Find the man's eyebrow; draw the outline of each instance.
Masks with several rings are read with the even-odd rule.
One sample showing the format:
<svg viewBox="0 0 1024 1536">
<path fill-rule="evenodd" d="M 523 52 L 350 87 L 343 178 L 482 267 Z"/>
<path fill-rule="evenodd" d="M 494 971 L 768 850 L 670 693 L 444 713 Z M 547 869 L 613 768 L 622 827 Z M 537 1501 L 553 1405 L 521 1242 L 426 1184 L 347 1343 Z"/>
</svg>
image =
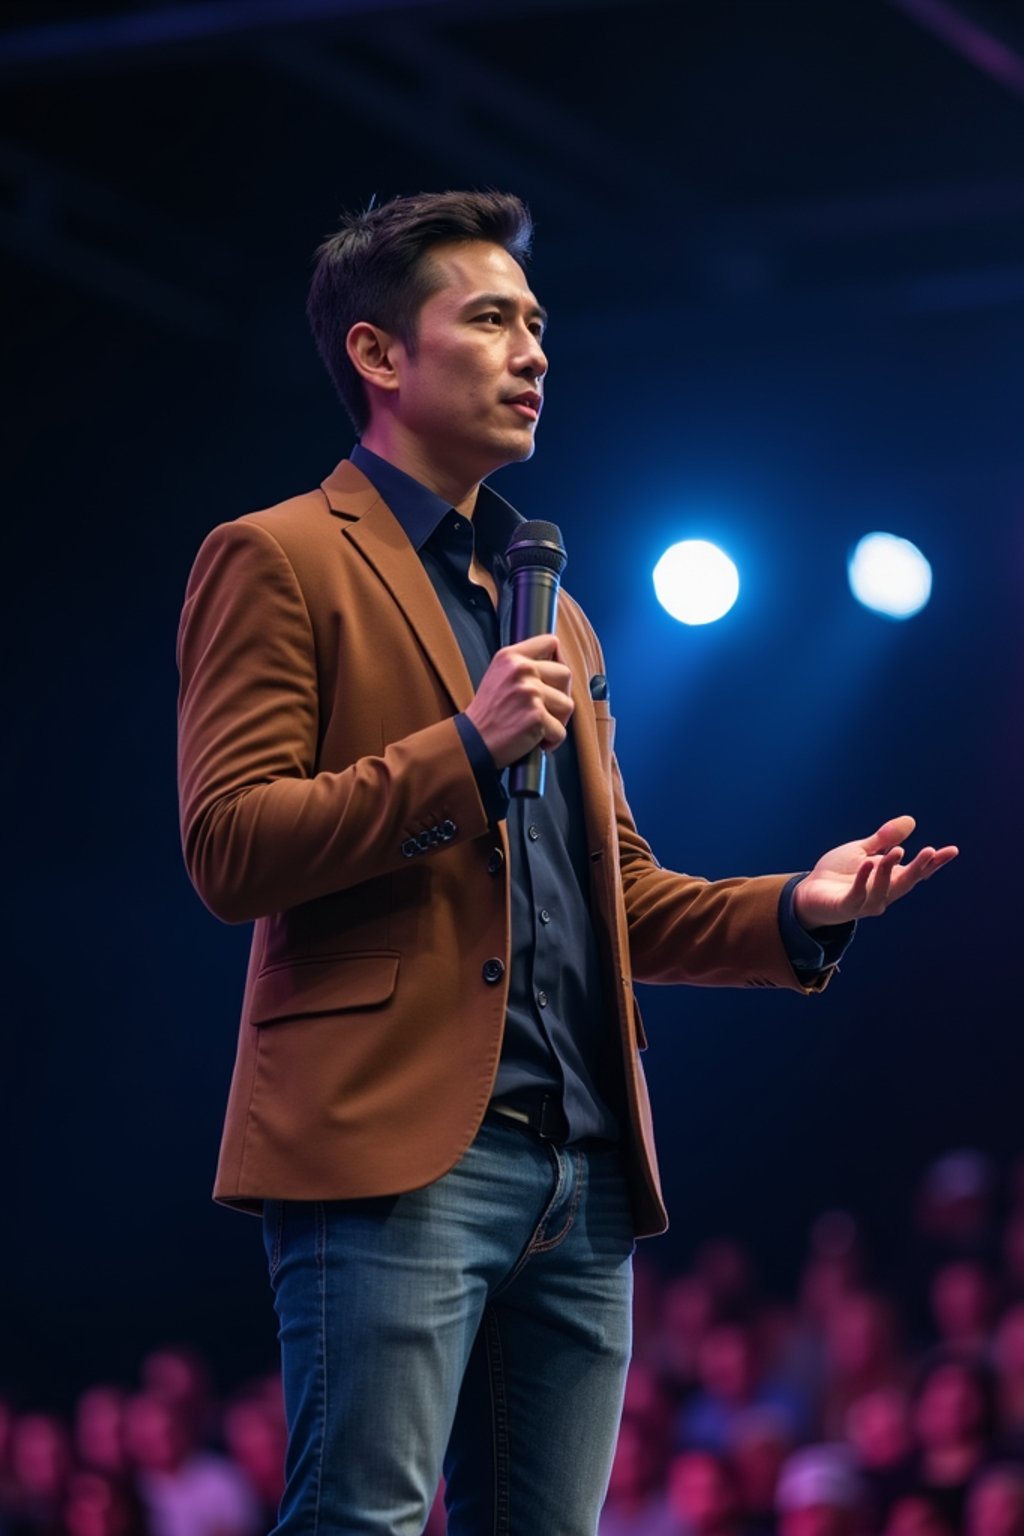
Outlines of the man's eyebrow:
<svg viewBox="0 0 1024 1536">
<path fill-rule="evenodd" d="M 508 295 L 493 293 L 484 293 L 475 296 L 463 307 L 467 309 L 483 306 L 490 305 L 506 313 L 514 313 L 518 308 L 518 302 Z M 548 313 L 543 306 L 536 302 L 529 309 L 529 318 L 539 318 L 543 326 L 548 323 Z"/>
</svg>

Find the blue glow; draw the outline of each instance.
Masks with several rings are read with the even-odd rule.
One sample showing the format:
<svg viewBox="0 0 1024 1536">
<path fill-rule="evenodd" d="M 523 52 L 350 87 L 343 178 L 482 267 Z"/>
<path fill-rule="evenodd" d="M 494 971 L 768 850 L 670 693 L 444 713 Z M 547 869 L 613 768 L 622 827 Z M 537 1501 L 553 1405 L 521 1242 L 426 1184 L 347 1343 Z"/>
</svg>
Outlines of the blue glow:
<svg viewBox="0 0 1024 1536">
<path fill-rule="evenodd" d="M 704 540 L 687 540 L 672 545 L 660 558 L 653 572 L 653 581 L 658 600 L 672 617 L 687 625 L 701 625 L 721 619 L 733 607 L 739 592 L 739 579 L 736 567 L 730 558 L 718 547 Z"/>
<path fill-rule="evenodd" d="M 894 619 L 907 619 L 921 611 L 931 597 L 932 573 L 929 562 L 912 542 L 891 534 L 874 532 L 861 539 L 848 562 L 849 583 L 853 594 L 865 607 Z"/>
</svg>

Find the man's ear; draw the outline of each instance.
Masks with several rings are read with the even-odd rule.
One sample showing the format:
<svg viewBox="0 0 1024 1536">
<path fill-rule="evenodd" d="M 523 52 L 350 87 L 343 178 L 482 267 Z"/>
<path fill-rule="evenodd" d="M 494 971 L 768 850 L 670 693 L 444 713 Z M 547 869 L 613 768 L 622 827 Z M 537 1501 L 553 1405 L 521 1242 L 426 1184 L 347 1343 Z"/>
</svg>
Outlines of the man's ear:
<svg viewBox="0 0 1024 1536">
<path fill-rule="evenodd" d="M 399 379 L 394 357 L 396 341 L 392 334 L 368 322 L 358 322 L 351 327 L 346 339 L 346 349 L 352 364 L 368 387 L 393 392 L 399 388 Z"/>
</svg>

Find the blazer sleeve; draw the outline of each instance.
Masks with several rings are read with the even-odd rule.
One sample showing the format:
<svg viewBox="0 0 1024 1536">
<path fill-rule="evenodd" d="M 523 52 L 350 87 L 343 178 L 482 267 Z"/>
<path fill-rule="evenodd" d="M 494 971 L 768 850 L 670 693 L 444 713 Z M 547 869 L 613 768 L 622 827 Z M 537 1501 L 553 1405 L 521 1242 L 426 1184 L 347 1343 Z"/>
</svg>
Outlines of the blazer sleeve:
<svg viewBox="0 0 1024 1536">
<path fill-rule="evenodd" d="M 649 983 L 781 987 L 808 993 L 821 991 L 831 977 L 831 969 L 801 977 L 794 970 L 782 939 L 778 916 L 780 895 L 791 875 L 742 876 L 713 881 L 663 868 L 637 829 L 627 803 L 617 762 L 612 760 L 621 881 L 626 912 L 631 964 L 635 979 Z"/>
<path fill-rule="evenodd" d="M 403 867 L 411 854 L 485 832 L 488 820 L 454 718 L 444 718 L 334 772 L 318 768 L 319 695 L 314 634 L 304 594 L 288 556 L 272 533 L 255 521 L 244 519 L 216 528 L 202 546 L 191 573 L 179 630 L 179 782 L 182 842 L 189 876 L 210 911 L 227 922 L 249 921 L 335 892 Z"/>
</svg>

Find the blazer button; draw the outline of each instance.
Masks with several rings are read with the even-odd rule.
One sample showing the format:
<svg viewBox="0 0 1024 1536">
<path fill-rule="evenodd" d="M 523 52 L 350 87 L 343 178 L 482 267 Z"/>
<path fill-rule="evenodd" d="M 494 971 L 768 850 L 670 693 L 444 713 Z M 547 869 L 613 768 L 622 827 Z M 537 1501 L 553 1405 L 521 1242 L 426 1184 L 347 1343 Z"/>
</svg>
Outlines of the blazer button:
<svg viewBox="0 0 1024 1536">
<path fill-rule="evenodd" d="M 499 958 L 493 957 L 484 962 L 482 969 L 482 975 L 485 982 L 492 985 L 498 983 L 504 975 L 505 969 L 504 962 Z"/>
<path fill-rule="evenodd" d="M 502 849 L 498 847 L 494 847 L 490 852 L 487 863 L 487 871 L 490 875 L 495 876 L 499 874 L 503 870 L 505 862 L 505 857 Z"/>
</svg>

